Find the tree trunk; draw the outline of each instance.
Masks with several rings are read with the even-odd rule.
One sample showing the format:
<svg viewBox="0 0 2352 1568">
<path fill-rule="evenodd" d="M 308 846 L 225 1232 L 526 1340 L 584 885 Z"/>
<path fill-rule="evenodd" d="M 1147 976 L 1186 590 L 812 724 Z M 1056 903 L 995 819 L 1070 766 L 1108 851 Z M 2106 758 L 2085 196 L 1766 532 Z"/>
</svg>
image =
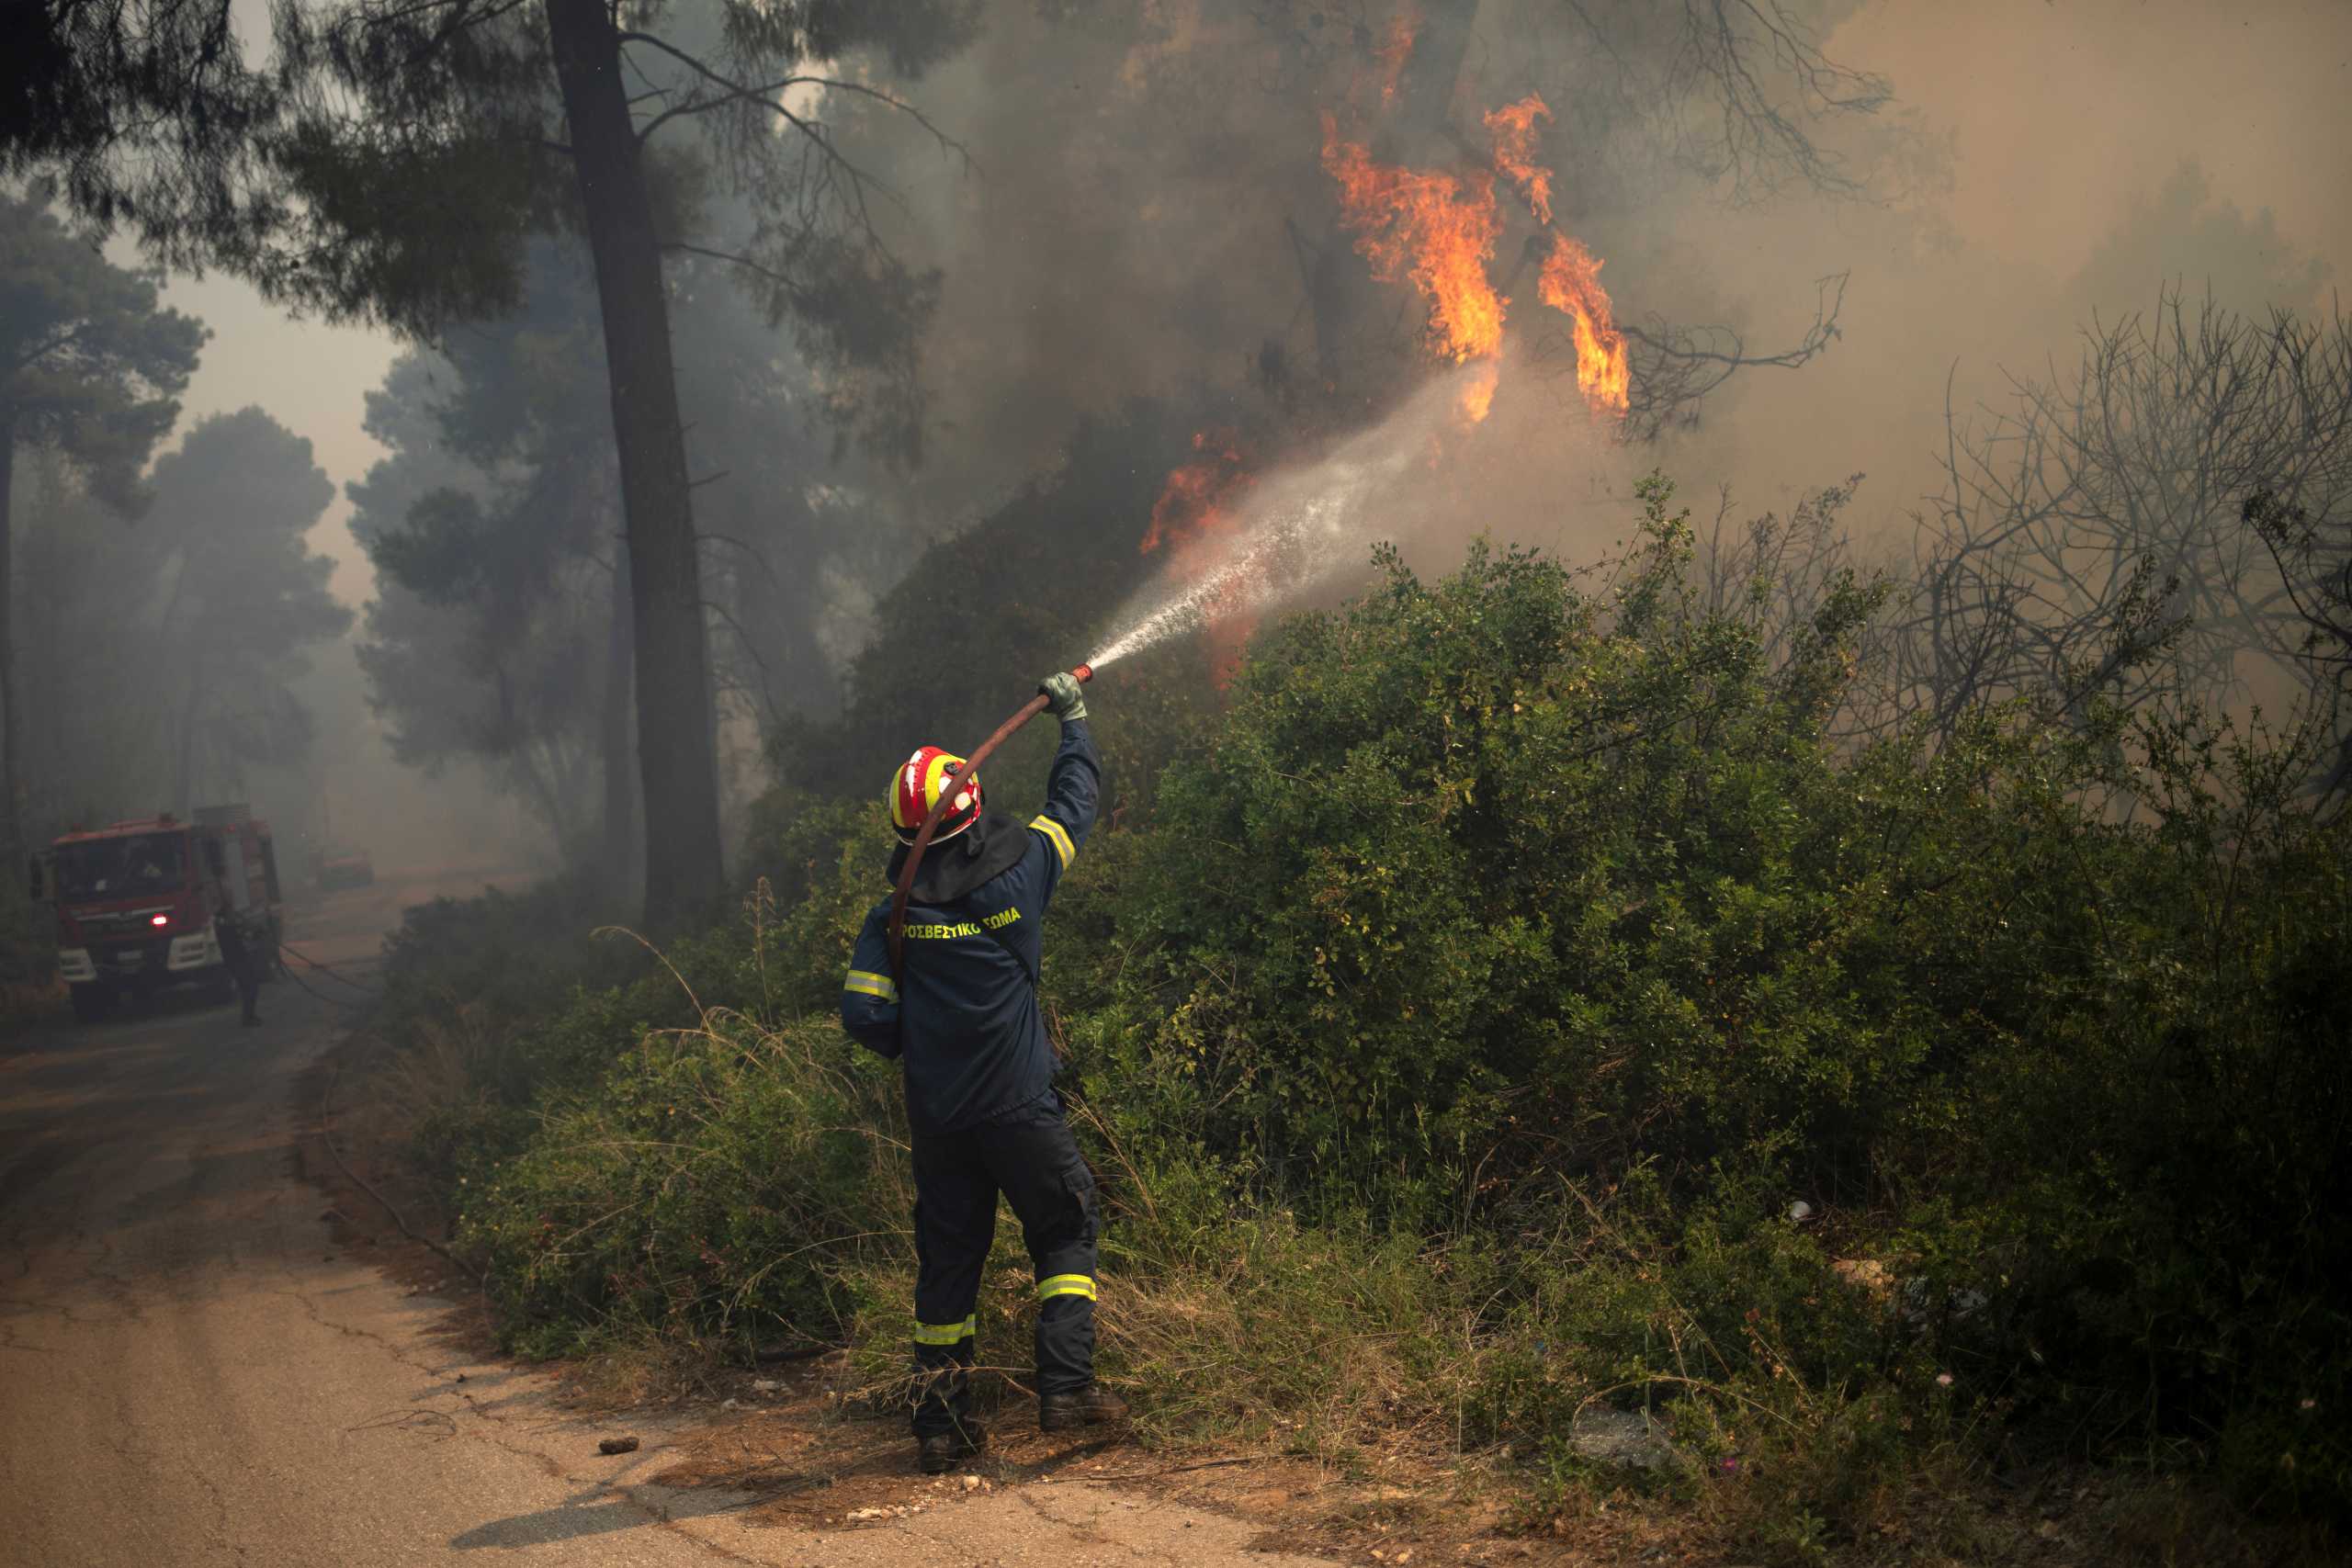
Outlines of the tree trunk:
<svg viewBox="0 0 2352 1568">
<path fill-rule="evenodd" d="M 601 723 L 603 872 L 612 888 L 623 894 L 633 886 L 636 856 L 636 795 L 630 742 L 631 649 L 628 556 L 625 545 L 616 550 Z"/>
<path fill-rule="evenodd" d="M 13 584 L 11 511 L 14 452 L 14 414 L 0 409 L 0 870 L 14 877 L 24 850 L 19 754 L 20 721 L 14 649 Z"/>
<path fill-rule="evenodd" d="M 697 558 L 662 276 L 649 195 L 620 70 L 619 43 L 605 0 L 544 0 L 595 272 L 606 351 L 630 570 L 639 768 L 645 819 L 645 921 L 656 932 L 673 929 L 719 891 L 722 875 L 715 753 L 707 726 L 707 674 Z"/>
</svg>

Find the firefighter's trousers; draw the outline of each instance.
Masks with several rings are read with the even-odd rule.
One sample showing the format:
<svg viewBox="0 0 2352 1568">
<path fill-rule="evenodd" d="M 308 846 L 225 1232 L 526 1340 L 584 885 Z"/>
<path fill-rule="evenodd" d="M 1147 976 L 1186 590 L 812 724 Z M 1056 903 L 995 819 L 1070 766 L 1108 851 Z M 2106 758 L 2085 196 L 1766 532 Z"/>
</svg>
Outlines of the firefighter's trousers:
<svg viewBox="0 0 2352 1568">
<path fill-rule="evenodd" d="M 969 1371 L 974 1361 L 976 1297 L 993 1238 L 1000 1190 L 1012 1206 L 1035 1268 L 1039 1305 L 1035 1352 L 1039 1394 L 1075 1393 L 1092 1381 L 1098 1207 L 1094 1180 L 1075 1143 L 1057 1097 L 1048 1098 L 959 1133 L 913 1139 L 912 1163 L 917 1192 L 914 1223 L 919 1268 L 916 1288 L 916 1366 L 912 1425 L 918 1438 L 949 1433 L 970 1413 Z"/>
</svg>

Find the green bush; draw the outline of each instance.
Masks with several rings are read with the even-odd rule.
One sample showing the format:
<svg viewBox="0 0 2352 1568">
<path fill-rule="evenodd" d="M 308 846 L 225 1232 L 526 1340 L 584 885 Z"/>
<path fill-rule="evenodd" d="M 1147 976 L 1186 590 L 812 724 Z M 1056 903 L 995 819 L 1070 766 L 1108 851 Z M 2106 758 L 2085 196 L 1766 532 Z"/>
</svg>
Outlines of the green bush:
<svg viewBox="0 0 2352 1568">
<path fill-rule="evenodd" d="M 401 926 L 385 942 L 384 1004 L 375 1021 L 389 1034 L 403 1036 L 423 1020 L 441 1016 L 460 1004 L 503 1021 L 526 1019 L 544 1009 L 548 999 L 594 976 L 600 956 L 577 912 L 584 906 L 582 886 L 559 877 L 517 894 L 489 886 L 475 898 L 439 897 L 404 909 Z"/>
<path fill-rule="evenodd" d="M 595 1092 L 547 1113 L 524 1153 L 484 1172 L 467 1199 L 460 1237 L 488 1259 L 511 1338 L 529 1348 L 571 1348 L 582 1326 L 615 1318 L 697 1336 L 727 1336 L 782 1323 L 821 1343 L 837 1342 L 860 1306 L 859 1265 L 891 1260 L 905 1250 L 907 1197 L 896 1157 L 905 1135 L 896 1125 L 895 1084 L 882 1065 L 844 1057 L 834 1029 L 807 1024 L 772 1032 L 741 1015 L 722 1014 L 695 1030 L 650 1035 L 608 1072 Z"/>
<path fill-rule="evenodd" d="M 2312 816 L 2300 735 L 2175 711 L 1984 712 L 1939 742 L 1905 731 L 1856 746 L 1828 733 L 1881 590 L 1841 577 L 1794 636 L 1763 623 L 1770 594 L 1720 607 L 1695 592 L 1689 527 L 1650 483 L 1641 547 L 1597 581 L 1525 552 L 1476 548 L 1460 572 L 1424 583 L 1385 555 L 1385 582 L 1341 610 L 1289 617 L 1258 640 L 1222 711 L 1174 703 L 1134 743 L 1176 755 L 1091 842 L 1057 903 L 1042 999 L 1107 1200 L 1103 1367 L 1158 1393 L 1148 1418 L 1161 1435 L 1243 1435 L 1342 1455 L 1384 1423 L 1528 1455 L 1561 1486 L 1591 1470 L 1570 1439 L 1581 1411 L 1645 1409 L 1671 1424 L 1680 1457 L 1663 1483 L 1733 1518 L 1763 1556 L 1809 1562 L 1856 1542 L 1905 1490 L 1995 1444 L 2220 1467 L 2249 1499 L 2321 1517 L 2352 1503 L 2352 1450 L 2335 1416 L 2352 1393 L 2345 1096 L 2352 917 L 2346 825 Z M 525 1007 L 443 1161 L 520 1343 L 559 1349 L 619 1324 L 698 1338 L 779 1322 L 809 1340 L 854 1343 L 876 1380 L 900 1359 L 910 1264 L 894 1069 L 856 1053 L 831 1023 L 841 972 L 888 846 L 870 790 L 833 799 L 812 776 L 763 807 L 764 886 L 726 920 L 651 958 L 629 943 L 621 984 L 588 989 L 577 965 L 522 976 Z M 989 1343 L 1023 1343 L 1021 1264 L 1008 1252 L 983 1298 Z M 877 647 L 860 681 L 914 689 L 923 660 Z M 453 990 L 497 993 L 514 969 L 471 956 Z M 496 908 L 431 916 L 429 931 L 518 923 Z"/>
<path fill-rule="evenodd" d="M 2291 736 L 2238 732 L 2192 714 L 2093 715 L 2087 728 L 2051 728 L 2021 708 L 1983 715 L 1939 751 L 1912 734 L 1847 749 L 1823 733 L 1875 592 L 1845 580 L 1779 662 L 1747 607 L 1703 608 L 1690 587 L 1688 531 L 1652 485 L 1645 547 L 1599 592 L 1536 556 L 1476 549 L 1460 574 L 1425 586 L 1388 558 L 1386 585 L 1339 613 L 1294 617 L 1260 642 L 1208 746 L 1170 772 L 1153 829 L 1123 871 L 1110 943 L 1081 1024 L 1090 1088 L 1141 1141 L 1191 1142 L 1246 1187 L 1325 1215 L 1368 1206 L 1400 1229 L 1590 1235 L 1594 1217 L 1559 1196 L 1641 1179 L 1656 1190 L 1639 1247 L 1578 1263 L 1566 1295 L 1531 1280 L 1487 1326 L 1499 1337 L 1569 1347 L 1566 1388 L 1645 1400 L 1703 1387 L 1725 1409 L 1761 1398 L 1747 1382 L 1812 1390 L 1826 1413 L 1873 1387 L 1916 1390 L 1919 1367 L 1943 1368 L 1962 1404 L 1984 1397 L 2075 1449 L 2222 1456 L 2256 1494 L 2343 1506 L 2346 1450 L 2302 1411 L 2340 1406 L 2348 1356 L 2336 1276 L 2352 1259 L 2343 1212 L 2346 993 L 2346 829 L 2314 821 L 2291 787 L 2307 772 Z M 1837 1244 L 1891 1282 L 1863 1324 L 1851 1283 L 1776 1217 L 1800 1194 L 1837 1217 Z M 1505 1379 L 1487 1393 L 1494 1435 L 1558 1417 Z M 1716 1354 L 1704 1375 L 1625 1359 L 1634 1324 L 1650 1356 L 1701 1334 Z"/>
<path fill-rule="evenodd" d="M 1872 604 L 1870 589 L 1846 584 L 1795 662 L 1770 668 L 1755 627 L 1692 607 L 1686 584 L 1690 535 L 1653 490 L 1648 547 L 1602 595 L 1583 594 L 1565 569 L 1530 554 L 1476 548 L 1463 572 L 1427 587 L 1386 557 L 1387 584 L 1340 615 L 1294 617 L 1256 649 L 1212 749 L 1175 769 L 1120 940 L 1142 957 L 1129 993 L 1136 1016 L 1164 1020 L 1150 1046 L 1218 1088 L 1215 1144 L 1393 1201 L 1436 1198 L 1474 1171 L 1488 1191 L 1561 1164 L 1600 1168 L 1641 1154 L 1698 1163 L 1771 1136 L 1825 1172 L 1852 1159 L 1933 1050 L 1932 1023 L 1875 962 L 1895 890 L 1871 874 L 1887 812 L 1820 737 L 1824 675 Z"/>
</svg>

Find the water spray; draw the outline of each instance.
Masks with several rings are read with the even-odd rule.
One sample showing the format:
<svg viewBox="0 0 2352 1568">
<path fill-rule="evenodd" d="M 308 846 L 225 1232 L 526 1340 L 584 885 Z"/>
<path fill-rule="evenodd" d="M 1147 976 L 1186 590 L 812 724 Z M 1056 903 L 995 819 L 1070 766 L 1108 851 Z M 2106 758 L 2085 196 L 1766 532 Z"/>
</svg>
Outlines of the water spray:
<svg viewBox="0 0 2352 1568">
<path fill-rule="evenodd" d="M 912 885 L 923 855 L 955 795 L 944 788 L 921 824 L 897 880 L 888 926 L 888 942 L 894 978 L 903 983 L 903 948 L 905 916 Z M 1048 697 L 1041 691 L 996 729 L 967 758 L 962 770 L 965 777 L 976 776 L 980 766 L 1001 745 L 1048 705 Z M 1091 681 L 1094 672 L 1092 662 L 1079 664 L 1069 672 L 1082 684 Z"/>
<path fill-rule="evenodd" d="M 1207 626 L 1227 615 L 1255 611 L 1315 590 L 1363 558 L 1363 546 L 1397 511 L 1401 490 L 1413 469 L 1427 466 L 1432 440 L 1457 423 L 1462 384 L 1472 371 L 1436 378 L 1374 428 L 1359 434 L 1319 458 L 1270 474 L 1236 510 L 1235 534 L 1206 559 L 1195 561 L 1190 580 L 1170 590 L 1163 581 L 1131 604 L 1119 623 L 1125 628 L 1069 672 L 1081 683 L 1118 659 Z M 902 978 L 905 913 L 919 864 L 954 796 L 944 791 L 922 821 L 897 880 L 888 929 L 893 975 Z M 1042 693 L 1009 718 L 963 764 L 967 776 L 1047 705 Z"/>
<path fill-rule="evenodd" d="M 1196 631 L 1229 615 L 1253 613 L 1310 593 L 1363 561 L 1370 541 L 1396 528 L 1416 470 L 1430 469 L 1441 438 L 1457 427 L 1464 388 L 1486 367 L 1475 366 L 1433 380 L 1375 427 L 1358 433 L 1318 457 L 1277 469 L 1260 479 L 1231 509 L 1232 533 L 1189 558 L 1186 581 L 1172 588 L 1164 579 L 1130 604 L 1120 623 L 1125 628 L 1088 661 L 1094 670 L 1161 642 Z"/>
</svg>

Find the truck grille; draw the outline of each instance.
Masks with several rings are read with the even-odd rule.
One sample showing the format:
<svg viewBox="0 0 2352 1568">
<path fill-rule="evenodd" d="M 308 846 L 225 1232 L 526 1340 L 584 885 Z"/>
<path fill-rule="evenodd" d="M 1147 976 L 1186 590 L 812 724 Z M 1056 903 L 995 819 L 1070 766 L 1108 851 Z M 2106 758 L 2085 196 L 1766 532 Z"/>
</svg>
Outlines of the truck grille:
<svg viewBox="0 0 2352 1568">
<path fill-rule="evenodd" d="M 171 912 L 171 906 L 164 905 L 131 910 L 121 910 L 74 915 L 73 919 L 87 937 L 93 940 L 103 940 L 133 935 L 143 937 L 153 929 L 150 923 L 153 915 Z"/>
<path fill-rule="evenodd" d="M 160 976 L 165 974 L 171 938 L 160 935 L 153 938 L 109 941 L 91 943 L 87 950 L 94 964 L 100 974 L 150 974 Z"/>
</svg>

